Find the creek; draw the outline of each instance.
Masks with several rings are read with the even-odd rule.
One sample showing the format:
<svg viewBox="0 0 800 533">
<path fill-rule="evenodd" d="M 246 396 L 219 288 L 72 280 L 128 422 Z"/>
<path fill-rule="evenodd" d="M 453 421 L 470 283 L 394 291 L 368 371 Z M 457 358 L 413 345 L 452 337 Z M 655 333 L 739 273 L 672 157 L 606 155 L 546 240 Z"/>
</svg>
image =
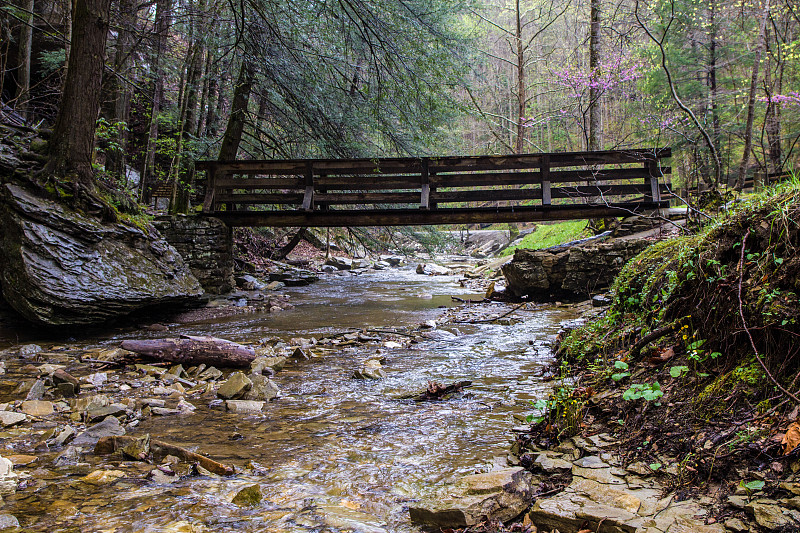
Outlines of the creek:
<svg viewBox="0 0 800 533">
<path fill-rule="evenodd" d="M 512 428 L 530 409 L 529 401 L 546 396 L 549 387 L 538 376 L 551 359 L 548 347 L 561 322 L 576 316 L 571 308 L 544 306 L 514 312 L 512 323 L 441 324 L 427 332 L 425 339 L 402 348 L 383 348 L 387 378 L 378 382 L 351 379 L 354 370 L 381 345 L 368 343 L 332 350 L 323 356 L 294 363 L 272 377 L 281 390 L 281 397 L 269 403 L 260 415 L 236 414 L 209 408 L 208 400 L 188 398 L 198 409 L 190 414 L 144 418 L 128 435 L 151 434 L 153 438 L 193 449 L 237 468 L 232 477 L 190 477 L 171 484 L 158 484 L 141 475 L 123 477 L 112 484 L 90 485 L 79 478 L 98 468 L 116 468 L 115 460 L 88 454 L 76 465 L 57 467 L 52 464 L 56 451 L 33 451 L 36 438 L 22 439 L 17 428 L 0 433 L 0 455 L 27 453 L 39 455 L 36 465 L 25 470 L 31 477 L 16 494 L 5 496 L 4 512 L 16 516 L 26 531 L 71 532 L 160 532 L 177 531 L 296 532 L 346 531 L 408 533 L 419 530 L 409 522 L 407 507 L 411 502 L 431 495 L 464 475 L 486 470 L 506 460 Z M 287 289 L 295 308 L 278 313 L 243 315 L 229 319 L 171 327 L 171 334 L 212 335 L 248 344 L 265 338 L 324 337 L 352 328 L 397 328 L 438 319 L 452 303 L 451 295 L 466 299 L 482 297 L 459 285 L 457 276 L 423 276 L 407 268 L 345 276 L 331 275 L 310 286 Z M 431 379 L 444 383 L 471 379 L 473 386 L 445 401 L 417 403 L 398 397 L 423 392 Z M 159 338 L 168 334 L 137 331 L 79 340 L 69 347 L 115 346 L 125 338 Z M 259 484 L 264 500 L 252 508 L 235 506 L 230 500 L 242 487 Z M 33 425 L 41 434 L 53 425 L 45 421 Z M 8 380 L 13 378 L 16 370 L 10 362 Z M 511 308 L 497 305 L 497 315 Z"/>
</svg>

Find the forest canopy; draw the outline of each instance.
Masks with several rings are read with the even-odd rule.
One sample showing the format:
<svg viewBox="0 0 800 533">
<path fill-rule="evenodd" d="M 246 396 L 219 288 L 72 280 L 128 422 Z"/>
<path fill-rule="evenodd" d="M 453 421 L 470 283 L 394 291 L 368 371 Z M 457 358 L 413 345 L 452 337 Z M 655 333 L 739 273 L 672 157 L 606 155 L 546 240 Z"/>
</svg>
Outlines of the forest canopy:
<svg viewBox="0 0 800 533">
<path fill-rule="evenodd" d="M 681 185 L 740 185 L 755 173 L 781 173 L 794 168 L 800 129 L 800 6 L 789 0 L 766 0 L 735 2 L 684 0 L 595 0 L 555 3 L 542 0 L 417 0 L 288 2 L 277 0 L 16 0 L 0 8 L 2 121 L 53 129 L 49 155 L 53 172 L 76 173 L 90 182 L 98 176 L 148 202 L 154 188 L 171 185 L 185 205 L 194 185 L 193 162 L 197 159 L 337 157 L 450 154 L 493 154 L 673 146 L 673 181 Z"/>
</svg>

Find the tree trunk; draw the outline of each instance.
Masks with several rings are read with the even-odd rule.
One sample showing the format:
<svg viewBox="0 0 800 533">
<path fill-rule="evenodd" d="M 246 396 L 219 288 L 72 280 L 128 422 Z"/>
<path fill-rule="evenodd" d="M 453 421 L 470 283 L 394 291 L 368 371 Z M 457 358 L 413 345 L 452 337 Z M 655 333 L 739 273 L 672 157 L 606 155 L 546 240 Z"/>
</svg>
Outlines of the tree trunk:
<svg viewBox="0 0 800 533">
<path fill-rule="evenodd" d="M 31 65 L 31 56 L 33 29 L 33 20 L 34 0 L 23 0 L 21 4 L 23 21 L 20 31 L 18 55 L 17 86 L 15 97 L 15 110 L 23 116 L 27 122 L 30 120 L 29 111 L 29 100 Z"/>
<path fill-rule="evenodd" d="M 600 0 L 590 0 L 590 28 L 589 61 L 590 80 L 596 79 L 599 74 L 600 40 Z M 588 150 L 600 150 L 600 131 L 601 127 L 600 104 L 600 89 L 596 83 L 591 83 L 589 91 L 589 104 L 588 113 L 589 117 L 588 132 Z"/>
<path fill-rule="evenodd" d="M 212 70 L 209 72 L 207 106 L 207 111 L 205 119 L 204 136 L 214 136 L 217 134 L 216 121 L 216 109 L 218 102 L 218 85 L 219 68 L 214 64 Z M 209 62 L 212 62 L 212 53 L 209 49 Z"/>
<path fill-rule="evenodd" d="M 741 162 L 739 166 L 735 189 L 739 190 L 743 189 L 746 175 L 747 166 L 749 162 L 750 152 L 752 148 L 752 130 L 754 121 L 756 90 L 758 81 L 761 58 L 765 42 L 765 33 L 767 20 L 769 16 L 769 0 L 766 0 L 758 36 L 758 42 L 755 53 L 748 97 L 748 108 L 746 124 L 744 135 L 744 150 Z"/>
<path fill-rule="evenodd" d="M 197 124 L 194 134 L 197 137 L 201 137 L 205 128 L 206 109 L 209 104 L 209 91 L 213 56 L 210 50 L 206 50 L 206 59 L 202 73 L 202 88 L 199 103 L 199 110 Z"/>
<path fill-rule="evenodd" d="M 235 89 L 228 123 L 223 137 L 219 155 L 219 160 L 231 160 L 236 159 L 244 128 L 245 121 L 253 80 L 253 71 L 247 59 L 243 59 Z"/>
<path fill-rule="evenodd" d="M 88 191 L 94 190 L 92 163 L 95 127 L 100 107 L 101 86 L 104 63 L 105 45 L 108 32 L 111 0 L 76 0 L 74 6 L 71 49 L 62 99 L 50 142 L 48 171 L 60 176 L 74 175 L 76 186 Z"/>
<path fill-rule="evenodd" d="M 164 84 L 163 65 L 166 52 L 168 33 L 172 7 L 172 0 L 158 0 L 156 6 L 155 26 L 156 36 L 156 52 L 154 60 L 153 87 L 151 113 L 148 131 L 145 156 L 140 180 L 141 188 L 141 199 L 143 203 L 149 204 L 152 190 L 155 180 L 154 170 L 155 162 L 155 148 L 159 133 L 158 126 L 158 117 L 161 111 L 161 106 L 164 96 Z"/>
<path fill-rule="evenodd" d="M 517 111 L 515 119 L 516 121 L 516 138 L 515 153 L 520 154 L 524 152 L 524 142 L 525 134 L 524 117 L 526 109 L 526 97 L 525 56 L 524 51 L 525 51 L 522 39 L 522 25 L 520 7 L 520 0 L 516 0 L 516 33 L 515 31 L 517 63 L 516 67 L 517 73 Z"/>
<path fill-rule="evenodd" d="M 204 364 L 225 367 L 247 367 L 256 358 L 255 353 L 252 349 L 231 341 L 208 336 L 186 336 L 176 339 L 172 338 L 156 340 L 128 340 L 121 343 L 122 348 L 142 356 L 168 362 L 178 363 L 193 366 Z"/>
<path fill-rule="evenodd" d="M 107 170 L 121 177 L 126 176 L 125 168 L 128 133 L 127 125 L 129 117 L 131 92 L 127 80 L 131 70 L 131 53 L 133 45 L 132 31 L 135 24 L 135 6 L 132 0 L 119 0 L 119 25 L 115 50 L 114 67 L 116 74 L 112 79 L 113 108 L 112 113 L 113 120 L 117 124 L 116 139 L 117 148 L 108 151 L 106 166 Z"/>
<path fill-rule="evenodd" d="M 782 156 L 780 132 L 781 128 L 780 106 L 775 104 L 772 100 L 772 95 L 781 91 L 780 84 L 780 74 L 778 77 L 776 87 L 773 87 L 770 64 L 768 63 L 765 69 L 765 78 L 764 83 L 768 96 L 767 108 L 765 114 L 765 131 L 768 143 L 767 156 L 771 164 L 770 170 L 775 173 L 780 172 L 782 165 Z M 765 35 L 765 42 L 769 47 L 769 31 Z"/>
<path fill-rule="evenodd" d="M 713 143 L 718 146 L 722 137 L 718 106 L 717 62 L 716 51 L 717 40 L 716 31 L 716 0 L 711 0 L 709 20 L 710 27 L 709 46 L 709 72 L 708 76 L 709 84 L 710 105 L 712 116 Z M 715 187 L 720 183 L 713 183 Z"/>
</svg>

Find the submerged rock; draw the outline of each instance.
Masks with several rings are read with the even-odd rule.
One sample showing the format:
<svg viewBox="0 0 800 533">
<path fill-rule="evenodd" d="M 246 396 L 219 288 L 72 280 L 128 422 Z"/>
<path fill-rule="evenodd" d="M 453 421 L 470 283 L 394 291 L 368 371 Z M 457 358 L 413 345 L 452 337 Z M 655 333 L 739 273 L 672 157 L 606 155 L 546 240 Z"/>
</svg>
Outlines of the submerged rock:
<svg viewBox="0 0 800 533">
<path fill-rule="evenodd" d="M 39 197 L 14 184 L 5 184 L 0 190 L 0 281 L 3 297 L 16 311 L 32 322 L 49 325 L 66 325 L 99 323 L 149 306 L 183 304 L 196 301 L 204 294 L 202 289 L 177 252 L 152 229 L 145 230 L 121 224 L 103 224 L 53 201 Z"/>
<path fill-rule="evenodd" d="M 252 507 L 259 504 L 262 499 L 262 494 L 259 485 L 250 485 L 240 490 L 234 497 L 232 501 L 234 504 L 245 507 Z"/>
<path fill-rule="evenodd" d="M 378 380 L 386 378 L 386 373 L 379 360 L 372 359 L 365 362 L 362 367 L 354 372 L 353 377 L 356 379 Z"/>
<path fill-rule="evenodd" d="M 121 425 L 118 419 L 109 415 L 106 419 L 88 428 L 74 439 L 73 444 L 79 446 L 95 445 L 100 438 L 111 436 L 120 436 L 125 434 L 125 430 Z"/>
</svg>

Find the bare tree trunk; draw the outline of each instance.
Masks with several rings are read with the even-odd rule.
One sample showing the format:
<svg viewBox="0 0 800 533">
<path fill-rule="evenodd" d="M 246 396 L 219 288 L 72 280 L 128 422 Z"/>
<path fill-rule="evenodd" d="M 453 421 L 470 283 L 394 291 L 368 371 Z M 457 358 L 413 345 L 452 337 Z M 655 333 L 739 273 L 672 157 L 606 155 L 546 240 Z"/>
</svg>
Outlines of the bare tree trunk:
<svg viewBox="0 0 800 533">
<path fill-rule="evenodd" d="M 117 75 L 112 78 L 113 110 L 114 122 L 118 124 L 116 133 L 117 143 L 117 149 L 108 151 L 106 168 L 119 176 L 125 176 L 126 151 L 128 137 L 127 124 L 129 117 L 131 92 L 127 80 L 131 70 L 131 52 L 133 45 L 132 31 L 135 23 L 135 7 L 132 0 L 119 0 L 119 7 L 120 19 L 115 50 L 114 67 Z"/>
<path fill-rule="evenodd" d="M 589 60 L 590 79 L 594 78 L 598 75 L 600 50 L 600 0 L 590 0 L 590 27 Z M 600 150 L 600 131 L 601 127 L 600 104 L 600 88 L 594 83 L 590 85 L 589 94 L 589 106 L 588 113 L 589 117 L 588 134 L 588 150 Z"/>
<path fill-rule="evenodd" d="M 752 146 L 752 131 L 754 119 L 756 90 L 758 81 L 761 58 L 765 42 L 765 35 L 766 23 L 769 16 L 769 0 L 765 0 L 764 8 L 758 36 L 758 42 L 755 53 L 748 97 L 748 110 L 745 130 L 744 135 L 744 150 L 741 162 L 739 166 L 735 189 L 740 190 L 744 187 L 746 172 Z"/>
<path fill-rule="evenodd" d="M 718 145 L 722 137 L 718 106 L 717 62 L 716 51 L 717 40 L 716 31 L 716 0 L 710 0 L 710 13 L 709 17 L 710 31 L 709 56 L 709 72 L 708 77 L 710 93 L 710 104 L 712 116 L 713 143 Z M 715 188 L 720 183 L 714 183 Z"/>
<path fill-rule="evenodd" d="M 153 340 L 131 340 L 123 341 L 120 346 L 126 350 L 131 351 L 143 356 L 159 360 L 190 365 L 197 365 L 203 363 L 210 365 L 228 367 L 247 367 L 255 358 L 255 354 L 252 349 L 231 341 L 208 336 L 191 336 L 187 335 L 177 339 L 172 338 Z"/>
<path fill-rule="evenodd" d="M 243 132 L 252 86 L 254 73 L 246 57 L 242 62 L 236 84 L 228 122 L 222 141 L 219 156 L 219 160 L 231 160 L 236 159 Z"/>
<path fill-rule="evenodd" d="M 522 25 L 520 7 L 520 0 L 516 0 L 516 31 L 515 31 L 517 63 L 517 103 L 516 124 L 516 140 L 515 151 L 518 155 L 524 152 L 524 142 L 525 134 L 524 117 L 526 109 L 526 97 L 525 56 L 524 52 L 525 50 L 522 39 Z"/>
<path fill-rule="evenodd" d="M 205 119 L 204 135 L 208 137 L 217 135 L 216 121 L 217 123 L 217 109 L 219 97 L 219 67 L 212 62 L 212 69 L 209 75 L 209 82 L 207 103 L 207 111 Z M 209 61 L 212 61 L 212 50 L 209 50 Z"/>
<path fill-rule="evenodd" d="M 206 60 L 202 72 L 202 88 L 199 103 L 199 110 L 197 124 L 194 133 L 195 137 L 201 137 L 205 128 L 206 108 L 209 104 L 209 94 L 211 71 L 213 56 L 210 50 L 206 50 Z"/>
<path fill-rule="evenodd" d="M 31 65 L 31 58 L 33 27 L 33 20 L 34 0 L 23 0 L 21 5 L 22 11 L 23 23 L 20 30 L 18 56 L 17 85 L 17 90 L 15 96 L 15 110 L 23 116 L 27 121 L 30 120 L 29 111 L 29 100 Z"/>
<path fill-rule="evenodd" d="M 72 30 L 72 45 L 63 94 L 49 147 L 50 160 L 46 170 L 60 176 L 73 175 L 77 191 L 93 191 L 95 187 L 92 166 L 95 126 L 99 111 L 106 41 L 108 32 L 111 0 L 75 0 Z"/>
<path fill-rule="evenodd" d="M 166 52 L 168 33 L 172 7 L 172 0 L 157 0 L 155 28 L 156 36 L 156 53 L 154 61 L 154 67 L 152 102 L 151 113 L 148 132 L 145 157 L 140 179 L 141 189 L 140 197 L 143 203 L 149 204 L 154 180 L 155 148 L 159 133 L 158 124 L 158 117 L 161 111 L 161 106 L 164 96 L 164 79 L 163 70 L 164 56 Z"/>
<path fill-rule="evenodd" d="M 767 108 L 765 114 L 765 129 L 768 145 L 767 156 L 771 164 L 771 171 L 776 173 L 781 171 L 782 165 L 782 156 L 780 132 L 781 132 L 781 123 L 780 106 L 776 105 L 772 98 L 772 94 L 781 92 L 781 78 L 779 73 L 776 83 L 776 87 L 773 88 L 772 75 L 770 64 L 768 63 L 765 69 L 765 77 L 764 84 L 768 97 Z M 765 42 L 769 47 L 769 31 L 765 35 Z"/>
</svg>

